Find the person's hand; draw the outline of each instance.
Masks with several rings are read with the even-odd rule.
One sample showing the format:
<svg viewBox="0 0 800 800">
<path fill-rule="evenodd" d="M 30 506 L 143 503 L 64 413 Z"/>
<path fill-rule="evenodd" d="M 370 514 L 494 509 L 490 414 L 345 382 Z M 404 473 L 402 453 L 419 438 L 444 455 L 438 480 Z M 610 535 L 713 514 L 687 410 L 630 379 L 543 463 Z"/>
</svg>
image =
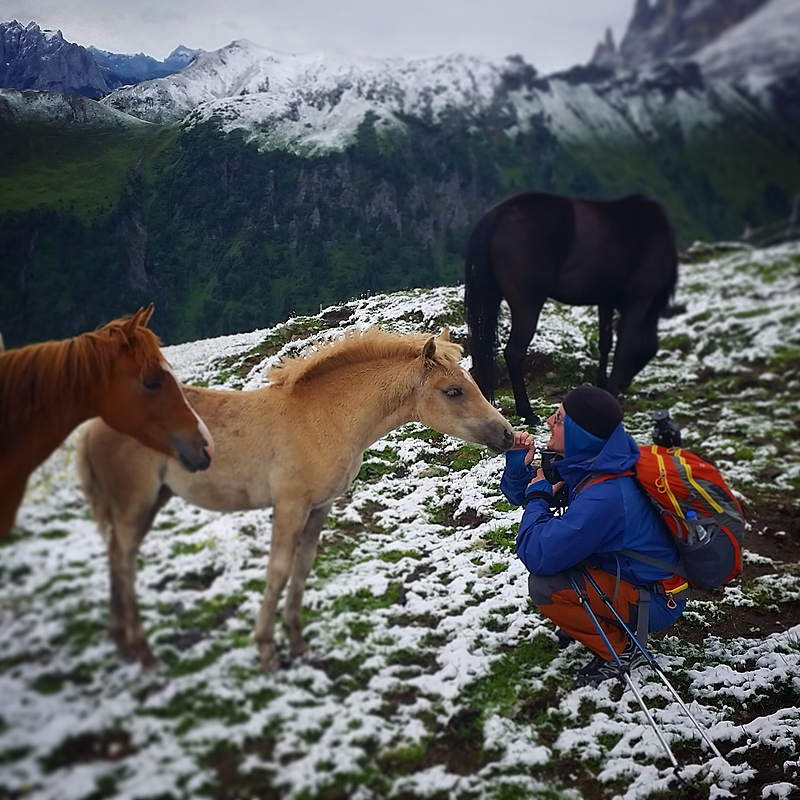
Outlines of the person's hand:
<svg viewBox="0 0 800 800">
<path fill-rule="evenodd" d="M 514 433 L 514 443 L 511 449 L 517 450 L 524 449 L 528 450 L 528 451 L 524 459 L 525 466 L 529 466 L 532 461 L 536 450 L 533 435 L 526 431 L 518 431 Z"/>
<path fill-rule="evenodd" d="M 540 467 L 533 479 L 529 482 L 528 486 L 538 481 L 548 480 L 547 479 L 543 471 Z M 563 481 L 560 481 L 553 485 L 552 486 L 551 491 L 554 496 L 561 487 L 565 485 Z"/>
</svg>

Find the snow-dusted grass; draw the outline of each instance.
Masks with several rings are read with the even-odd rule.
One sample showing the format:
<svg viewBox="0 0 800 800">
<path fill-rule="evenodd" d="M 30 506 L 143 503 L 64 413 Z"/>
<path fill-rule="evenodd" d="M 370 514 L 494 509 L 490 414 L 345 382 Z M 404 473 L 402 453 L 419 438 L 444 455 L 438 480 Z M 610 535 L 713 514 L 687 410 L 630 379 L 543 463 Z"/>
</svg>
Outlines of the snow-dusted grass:
<svg viewBox="0 0 800 800">
<path fill-rule="evenodd" d="M 312 647 L 309 656 L 271 675 L 260 674 L 251 632 L 261 597 L 271 531 L 269 510 L 221 515 L 173 501 L 161 512 L 141 551 L 138 584 L 145 626 L 163 666 L 149 675 L 119 662 L 104 629 L 108 602 L 107 559 L 75 479 L 73 436 L 35 475 L 0 564 L 0 796 L 58 800 L 101 798 L 524 798 L 647 798 L 669 790 L 672 769 L 632 696 L 610 683 L 574 690 L 571 677 L 587 656 L 578 646 L 558 651 L 552 629 L 527 600 L 525 570 L 514 554 L 513 538 L 520 515 L 497 491 L 504 459 L 413 424 L 393 432 L 368 451 L 360 477 L 329 518 L 306 596 L 303 622 Z M 771 497 L 796 508 L 800 465 L 795 442 L 800 376 L 800 246 L 695 257 L 683 266 L 676 303 L 684 311 L 662 322 L 663 348 L 625 400 L 629 429 L 642 443 L 650 439 L 649 411 L 667 405 L 684 428 L 688 446 L 716 459 L 744 500 L 757 507 Z M 800 580 L 788 573 L 748 580 L 746 575 L 709 600 L 693 601 L 687 615 L 708 633 L 702 648 L 670 635 L 652 642 L 657 659 L 728 760 L 709 759 L 698 735 L 656 677 L 640 669 L 633 675 L 691 780 L 691 797 L 795 798 L 800 752 L 800 626 L 761 638 L 721 638 L 713 628 L 720 609 L 798 605 Z M 167 354 L 183 381 L 247 389 L 262 385 L 268 365 L 325 335 L 336 335 L 323 313 L 272 329 L 169 348 Z M 552 371 L 531 380 L 534 408 L 547 412 L 574 373 L 592 375 L 596 337 L 593 310 L 548 305 L 535 344 Z M 455 336 L 465 336 L 459 287 L 375 297 L 348 303 L 346 325 L 381 324 L 397 330 L 437 330 L 446 322 Z M 778 766 L 767 784 L 757 772 L 766 763 Z M 748 552 L 747 564 L 769 567 L 769 560 Z"/>
</svg>

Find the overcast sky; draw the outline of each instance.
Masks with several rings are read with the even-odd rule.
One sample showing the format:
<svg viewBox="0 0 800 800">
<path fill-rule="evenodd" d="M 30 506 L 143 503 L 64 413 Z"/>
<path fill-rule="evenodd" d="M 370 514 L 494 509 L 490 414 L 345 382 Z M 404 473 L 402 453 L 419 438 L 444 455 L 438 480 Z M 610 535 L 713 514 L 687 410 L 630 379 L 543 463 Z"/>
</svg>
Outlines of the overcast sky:
<svg viewBox="0 0 800 800">
<path fill-rule="evenodd" d="M 299 54 L 327 50 L 356 55 L 411 58 L 462 53 L 498 59 L 517 53 L 545 74 L 588 61 L 607 28 L 611 28 L 618 43 L 632 14 L 635 0 L 0 0 L 0 21 L 36 22 L 44 29 L 60 29 L 68 41 L 121 53 L 144 52 L 162 60 L 179 44 L 212 51 L 242 37 L 276 51 Z"/>
</svg>

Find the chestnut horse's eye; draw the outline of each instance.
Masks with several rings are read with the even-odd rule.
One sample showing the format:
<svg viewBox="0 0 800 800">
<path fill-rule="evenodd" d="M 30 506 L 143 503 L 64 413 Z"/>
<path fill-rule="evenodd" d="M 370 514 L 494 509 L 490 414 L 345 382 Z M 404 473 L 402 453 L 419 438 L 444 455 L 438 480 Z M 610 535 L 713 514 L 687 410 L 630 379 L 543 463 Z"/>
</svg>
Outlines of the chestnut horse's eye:
<svg viewBox="0 0 800 800">
<path fill-rule="evenodd" d="M 447 397 L 451 398 L 455 398 L 459 397 L 463 395 L 463 390 L 458 386 L 452 386 L 443 390 Z"/>
<path fill-rule="evenodd" d="M 161 390 L 163 386 L 163 382 L 158 379 L 146 379 L 142 382 L 145 389 L 149 392 L 157 392 Z"/>
</svg>

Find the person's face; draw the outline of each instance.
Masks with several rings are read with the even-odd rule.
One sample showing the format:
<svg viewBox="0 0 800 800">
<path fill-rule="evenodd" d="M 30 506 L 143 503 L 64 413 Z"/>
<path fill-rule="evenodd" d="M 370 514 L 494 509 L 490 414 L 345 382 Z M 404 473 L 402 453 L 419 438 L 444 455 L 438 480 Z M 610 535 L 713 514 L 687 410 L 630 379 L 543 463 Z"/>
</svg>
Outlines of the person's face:
<svg viewBox="0 0 800 800">
<path fill-rule="evenodd" d="M 555 413 L 546 420 L 546 423 L 550 429 L 550 437 L 547 444 L 547 448 L 564 455 L 564 428 L 563 421 L 565 412 L 562 404 Z"/>
</svg>

